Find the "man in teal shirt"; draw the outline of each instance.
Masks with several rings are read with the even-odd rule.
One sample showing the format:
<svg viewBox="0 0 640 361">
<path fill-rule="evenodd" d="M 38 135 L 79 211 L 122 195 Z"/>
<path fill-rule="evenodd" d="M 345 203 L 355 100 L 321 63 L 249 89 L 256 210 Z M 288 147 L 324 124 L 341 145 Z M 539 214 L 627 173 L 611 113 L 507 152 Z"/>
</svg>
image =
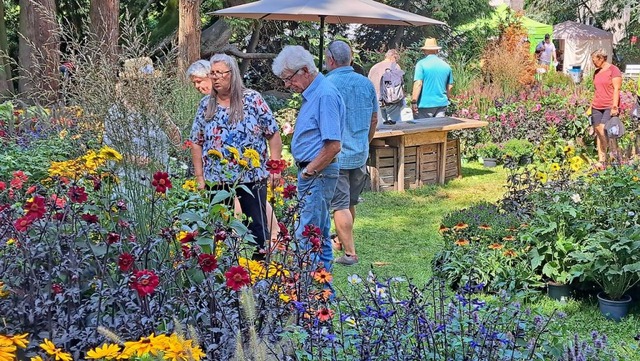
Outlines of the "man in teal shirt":
<svg viewBox="0 0 640 361">
<path fill-rule="evenodd" d="M 441 48 L 437 44 L 436 39 L 428 37 L 425 41 L 425 45 L 421 48 L 426 56 L 416 64 L 414 76 L 414 81 L 412 95 L 412 109 L 416 118 L 423 118 L 444 117 L 449 103 L 450 92 L 453 85 L 453 76 L 451 67 L 443 60 L 436 55 Z"/>
<path fill-rule="evenodd" d="M 368 179 L 367 174 L 366 162 L 369 155 L 369 144 L 375 133 L 377 122 L 378 102 L 374 86 L 368 78 L 355 72 L 351 65 L 352 57 L 352 50 L 346 42 L 338 40 L 332 42 L 327 46 L 325 59 L 329 72 L 326 77 L 338 90 L 341 94 L 346 106 L 346 116 L 342 135 L 341 150 L 339 156 L 340 173 L 331 205 L 337 235 L 344 248 L 345 254 L 335 259 L 335 263 L 346 265 L 352 265 L 358 262 L 353 239 L 353 224 L 355 217 L 355 207 Z"/>
</svg>

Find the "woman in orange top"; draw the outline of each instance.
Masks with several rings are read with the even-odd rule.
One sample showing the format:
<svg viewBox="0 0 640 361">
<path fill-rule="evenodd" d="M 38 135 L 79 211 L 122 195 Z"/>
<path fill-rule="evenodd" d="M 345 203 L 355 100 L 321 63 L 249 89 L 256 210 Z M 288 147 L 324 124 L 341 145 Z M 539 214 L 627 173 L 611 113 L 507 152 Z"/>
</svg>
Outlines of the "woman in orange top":
<svg viewBox="0 0 640 361">
<path fill-rule="evenodd" d="M 603 49 L 599 49 L 591 54 L 591 60 L 596 68 L 593 79 L 595 91 L 591 106 L 592 110 L 592 125 L 595 131 L 599 162 L 604 163 L 606 160 L 607 148 L 609 141 L 605 129 L 605 125 L 610 118 L 619 115 L 620 90 L 622 83 L 622 75 L 619 68 L 607 62 L 607 54 Z M 617 151 L 617 144 L 612 144 L 612 151 Z"/>
</svg>

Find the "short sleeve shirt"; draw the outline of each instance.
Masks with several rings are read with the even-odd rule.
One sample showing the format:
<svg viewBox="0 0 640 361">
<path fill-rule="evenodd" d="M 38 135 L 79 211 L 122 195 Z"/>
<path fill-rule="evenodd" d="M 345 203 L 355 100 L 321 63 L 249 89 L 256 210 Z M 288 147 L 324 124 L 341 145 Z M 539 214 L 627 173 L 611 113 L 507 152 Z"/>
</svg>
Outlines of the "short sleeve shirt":
<svg viewBox="0 0 640 361">
<path fill-rule="evenodd" d="M 447 91 L 448 85 L 453 84 L 453 76 L 451 67 L 446 62 L 435 55 L 431 54 L 419 61 L 416 65 L 414 76 L 414 81 L 422 81 L 422 88 L 418 104 L 418 108 L 444 107 L 449 105 L 449 100 L 447 96 Z"/>
<path fill-rule="evenodd" d="M 555 46 L 552 42 L 548 43 L 547 43 L 543 41 L 542 44 L 542 51 L 540 55 L 540 61 L 543 62 L 550 63 L 553 54 L 556 50 Z"/>
<path fill-rule="evenodd" d="M 594 82 L 595 94 L 592 103 L 592 107 L 595 109 L 610 109 L 613 105 L 613 94 L 614 90 L 613 85 L 613 78 L 622 77 L 620 70 L 614 65 L 610 65 L 606 70 L 600 69 L 596 69 L 594 76 Z"/>
<path fill-rule="evenodd" d="M 340 141 L 346 117 L 345 105 L 341 95 L 333 84 L 322 74 L 318 74 L 309 86 L 302 93 L 303 102 L 297 117 L 291 145 L 291 152 L 296 162 L 311 161 L 319 155 L 325 141 Z"/>
<path fill-rule="evenodd" d="M 201 146 L 203 151 L 202 155 L 203 163 L 204 178 L 209 181 L 231 184 L 236 182 L 245 183 L 261 181 L 267 177 L 266 163 L 268 158 L 267 140 L 280 129 L 268 105 L 257 91 L 246 89 L 243 94 L 244 98 L 244 118 L 236 123 L 231 122 L 227 108 L 218 105 L 213 118 L 209 120 L 205 119 L 205 115 L 210 96 L 206 96 L 201 100 L 195 117 L 190 136 L 192 142 Z"/>
</svg>

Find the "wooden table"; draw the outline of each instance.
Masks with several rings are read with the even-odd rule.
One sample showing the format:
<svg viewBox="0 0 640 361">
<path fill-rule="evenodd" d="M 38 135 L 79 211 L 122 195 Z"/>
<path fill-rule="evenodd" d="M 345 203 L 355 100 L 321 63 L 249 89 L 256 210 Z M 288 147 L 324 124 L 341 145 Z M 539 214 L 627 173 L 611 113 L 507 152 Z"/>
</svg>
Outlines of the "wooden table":
<svg viewBox="0 0 640 361">
<path fill-rule="evenodd" d="M 380 182 L 376 185 L 375 180 L 380 181 L 389 176 L 392 168 L 393 178 L 392 190 L 405 191 L 405 181 L 409 181 L 411 186 L 419 186 L 426 183 L 445 183 L 447 168 L 448 147 L 452 153 L 457 145 L 457 154 L 449 154 L 450 157 L 457 156 L 457 172 L 456 176 L 460 176 L 460 152 L 458 140 L 448 140 L 448 132 L 454 130 L 469 129 L 482 127 L 488 125 L 485 121 L 448 117 L 440 118 L 418 119 L 411 121 L 399 122 L 395 125 L 380 125 L 371 144 L 371 161 L 372 191 L 391 190 L 391 182 L 382 182 L 384 190 L 380 188 Z M 411 177 L 415 173 L 415 180 Z"/>
</svg>

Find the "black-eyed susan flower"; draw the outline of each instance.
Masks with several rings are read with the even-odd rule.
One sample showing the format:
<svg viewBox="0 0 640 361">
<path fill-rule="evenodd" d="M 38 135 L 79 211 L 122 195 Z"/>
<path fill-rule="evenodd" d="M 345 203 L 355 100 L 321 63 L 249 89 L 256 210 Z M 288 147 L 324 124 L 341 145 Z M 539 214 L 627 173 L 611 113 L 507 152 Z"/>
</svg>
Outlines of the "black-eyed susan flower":
<svg viewBox="0 0 640 361">
<path fill-rule="evenodd" d="M 458 222 L 453 228 L 453 230 L 462 230 L 468 228 L 468 224 L 467 224 L 463 222 Z"/>
<path fill-rule="evenodd" d="M 494 250 L 498 250 L 503 248 L 505 246 L 499 243 L 494 243 L 490 245 L 489 244 L 488 248 Z"/>
<path fill-rule="evenodd" d="M 465 246 L 469 245 L 469 241 L 465 239 L 458 239 L 458 240 L 454 242 L 457 246 Z"/>
<path fill-rule="evenodd" d="M 119 355 L 120 350 L 120 346 L 113 344 L 104 344 L 88 351 L 86 357 L 88 359 L 93 359 L 97 360 L 99 359 L 112 360 L 116 359 Z"/>
</svg>

